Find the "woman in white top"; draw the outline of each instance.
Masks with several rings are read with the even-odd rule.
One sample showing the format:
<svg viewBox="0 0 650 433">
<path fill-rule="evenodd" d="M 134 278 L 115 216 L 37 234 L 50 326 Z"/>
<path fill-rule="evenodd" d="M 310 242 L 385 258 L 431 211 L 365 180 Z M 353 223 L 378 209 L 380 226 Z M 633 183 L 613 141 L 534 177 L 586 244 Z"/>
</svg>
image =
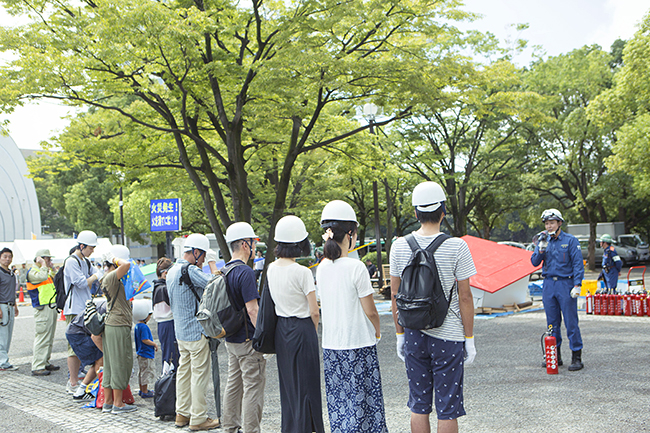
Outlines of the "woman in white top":
<svg viewBox="0 0 650 433">
<path fill-rule="evenodd" d="M 323 326 L 323 361 L 331 432 L 367 432 L 378 433 L 387 432 L 382 388 L 376 346 L 380 338 L 379 316 L 373 300 L 373 290 L 366 266 L 360 261 L 346 256 L 356 243 L 358 225 L 355 213 L 350 205 L 339 199 L 326 204 L 321 217 L 321 225 L 325 230 L 324 258 L 318 266 L 316 277 L 321 303 Z"/>
<path fill-rule="evenodd" d="M 309 255 L 311 247 L 304 224 L 297 216 L 285 216 L 277 222 L 274 239 L 277 243 L 274 254 L 278 259 L 269 265 L 267 276 L 268 285 L 278 319 L 276 327 L 275 342 L 280 389 L 282 421 L 280 430 L 284 433 L 293 433 L 324 432 L 320 386 L 320 362 L 317 331 L 319 319 L 319 311 L 312 274 L 309 269 L 296 263 L 296 258 Z"/>
</svg>

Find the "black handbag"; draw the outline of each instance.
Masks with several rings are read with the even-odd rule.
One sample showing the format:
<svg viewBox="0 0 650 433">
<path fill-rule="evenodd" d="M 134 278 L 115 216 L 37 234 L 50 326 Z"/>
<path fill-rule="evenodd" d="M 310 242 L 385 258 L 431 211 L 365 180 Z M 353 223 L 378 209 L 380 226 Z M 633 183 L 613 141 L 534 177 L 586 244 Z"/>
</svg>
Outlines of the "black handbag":
<svg viewBox="0 0 650 433">
<path fill-rule="evenodd" d="M 254 349 L 259 352 L 267 354 L 271 354 L 276 353 L 275 346 L 275 333 L 277 321 L 277 317 L 275 309 L 275 304 L 271 296 L 267 281 L 264 287 L 261 296 L 259 306 L 256 326 L 254 335 L 252 339 L 252 344 Z"/>
</svg>

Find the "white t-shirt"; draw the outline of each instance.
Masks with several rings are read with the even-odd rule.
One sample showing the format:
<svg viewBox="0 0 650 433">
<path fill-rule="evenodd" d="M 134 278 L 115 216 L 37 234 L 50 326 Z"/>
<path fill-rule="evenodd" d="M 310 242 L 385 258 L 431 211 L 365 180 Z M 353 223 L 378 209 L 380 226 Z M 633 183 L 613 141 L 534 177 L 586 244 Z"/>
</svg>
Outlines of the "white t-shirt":
<svg viewBox="0 0 650 433">
<path fill-rule="evenodd" d="M 341 350 L 356 349 L 376 345 L 375 329 L 363 310 L 360 299 L 373 294 L 373 290 L 367 269 L 361 261 L 347 257 L 343 257 L 334 261 L 323 259 L 317 269 L 316 277 L 321 303 L 322 329 L 322 347 L 326 349 Z"/>
<path fill-rule="evenodd" d="M 312 274 L 309 269 L 297 263 L 294 263 L 287 266 L 279 266 L 274 262 L 268 267 L 267 274 L 267 279 L 271 296 L 275 304 L 275 310 L 277 315 L 283 317 L 289 317 L 306 318 L 310 317 L 310 313 L 308 301 L 306 296 L 315 290 Z"/>
<path fill-rule="evenodd" d="M 440 339 L 455 341 L 464 341 L 465 337 L 460 312 L 457 287 L 454 282 L 465 280 L 476 274 L 476 269 L 469 248 L 464 240 L 457 238 L 450 238 L 438 247 L 434 255 L 440 278 L 447 300 L 452 289 L 454 288 L 449 310 L 442 325 L 438 328 L 422 331 L 428 335 Z M 392 244 L 390 254 L 390 276 L 401 277 L 402 273 L 411 258 L 412 250 L 403 236 Z M 422 248 L 426 248 L 439 234 L 431 236 L 421 236 L 414 232 L 415 239 Z"/>
</svg>

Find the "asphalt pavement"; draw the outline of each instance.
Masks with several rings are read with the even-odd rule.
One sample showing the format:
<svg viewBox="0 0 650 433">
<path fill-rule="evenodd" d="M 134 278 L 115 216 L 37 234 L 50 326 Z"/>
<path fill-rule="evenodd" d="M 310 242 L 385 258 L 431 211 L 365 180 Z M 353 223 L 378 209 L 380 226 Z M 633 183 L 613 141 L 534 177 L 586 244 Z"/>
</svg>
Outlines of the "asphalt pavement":
<svg viewBox="0 0 650 433">
<path fill-rule="evenodd" d="M 583 357 L 585 368 L 577 373 L 566 370 L 571 357 L 566 338 L 562 352 L 565 363 L 557 375 L 548 375 L 541 366 L 542 354 L 540 339 L 545 329 L 544 310 L 495 317 L 477 316 L 475 323 L 477 355 L 475 362 L 465 369 L 465 407 L 468 414 L 459 420 L 460 430 L 470 432 L 650 432 L 648 412 L 650 405 L 649 354 L 650 317 L 593 316 L 580 312 L 580 326 L 584 342 Z M 21 368 L 16 372 L 0 372 L 0 432 L 137 432 L 182 431 L 174 428 L 173 423 L 160 421 L 153 416 L 153 402 L 137 396 L 137 373 L 130 379 L 139 411 L 120 415 L 101 414 L 98 409 L 83 409 L 64 393 L 67 376 L 64 329 L 64 322 L 58 322 L 52 362 L 62 369 L 47 377 L 32 377 L 30 367 L 33 339 L 33 309 L 21 305 L 10 353 L 11 361 Z M 395 336 L 392 318 L 387 311 L 387 303 L 378 298 L 377 302 L 381 315 L 382 338 L 378 347 L 388 428 L 390 432 L 409 432 L 408 387 L 404 365 L 395 355 Z M 280 432 L 280 404 L 275 357 L 267 362 L 267 380 L 262 427 L 262 432 Z M 226 381 L 226 353 L 223 344 L 219 349 L 223 391 Z M 323 401 L 325 425 L 329 432 L 325 400 Z M 208 396 L 209 408 L 215 407 L 210 389 Z M 156 338 L 156 322 L 149 324 Z"/>
</svg>

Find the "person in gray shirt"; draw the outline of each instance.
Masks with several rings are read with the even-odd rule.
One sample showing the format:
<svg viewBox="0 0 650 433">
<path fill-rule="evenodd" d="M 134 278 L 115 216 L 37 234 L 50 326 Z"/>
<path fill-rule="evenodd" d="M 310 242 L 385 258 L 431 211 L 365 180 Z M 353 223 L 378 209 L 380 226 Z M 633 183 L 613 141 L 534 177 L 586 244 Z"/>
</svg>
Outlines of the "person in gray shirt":
<svg viewBox="0 0 650 433">
<path fill-rule="evenodd" d="M 13 259 L 13 252 L 8 248 L 3 248 L 0 252 L 0 371 L 4 371 L 9 370 L 13 371 L 19 369 L 9 362 L 8 354 L 12 337 L 15 316 L 18 316 L 19 312 L 16 303 L 16 290 L 18 283 L 15 274 L 11 271 L 9 267 Z"/>
<path fill-rule="evenodd" d="M 81 231 L 77 237 L 77 246 L 70 256 L 64 261 L 64 280 L 67 296 L 63 312 L 66 320 L 66 327 L 78 315 L 83 313 L 87 301 L 91 299 L 91 290 L 92 286 L 97 280 L 96 269 L 90 262 L 88 258 L 94 251 L 97 241 L 97 237 L 95 233 L 91 231 Z M 68 343 L 68 357 L 67 362 L 70 375 L 70 378 L 66 387 L 67 394 L 74 394 L 77 385 L 80 362 L 70 345 Z"/>
</svg>

